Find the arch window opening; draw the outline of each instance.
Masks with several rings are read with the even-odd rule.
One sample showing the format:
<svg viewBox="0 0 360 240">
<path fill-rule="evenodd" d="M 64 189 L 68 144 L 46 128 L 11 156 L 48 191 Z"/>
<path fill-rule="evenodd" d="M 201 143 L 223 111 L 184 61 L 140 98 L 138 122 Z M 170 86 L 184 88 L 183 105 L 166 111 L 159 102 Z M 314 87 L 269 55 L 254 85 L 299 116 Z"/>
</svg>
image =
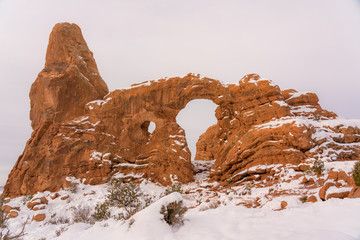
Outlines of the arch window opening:
<svg viewBox="0 0 360 240">
<path fill-rule="evenodd" d="M 151 134 L 152 134 L 156 127 L 156 124 L 154 122 L 150 121 L 148 128 L 148 132 Z"/>
<path fill-rule="evenodd" d="M 180 111 L 176 118 L 178 124 L 185 130 L 186 138 L 187 143 L 191 153 L 191 160 L 193 161 L 196 155 L 196 144 L 200 136 L 201 135 L 206 132 L 209 127 L 217 123 L 217 120 L 215 116 L 215 111 L 218 106 L 210 100 L 200 99 L 196 99 L 198 100 L 193 100 L 188 103 L 185 108 Z"/>
<path fill-rule="evenodd" d="M 150 121 L 145 121 L 141 126 L 142 129 L 146 131 L 150 134 L 154 133 L 153 132 L 156 128 L 156 124 L 154 122 Z"/>
</svg>

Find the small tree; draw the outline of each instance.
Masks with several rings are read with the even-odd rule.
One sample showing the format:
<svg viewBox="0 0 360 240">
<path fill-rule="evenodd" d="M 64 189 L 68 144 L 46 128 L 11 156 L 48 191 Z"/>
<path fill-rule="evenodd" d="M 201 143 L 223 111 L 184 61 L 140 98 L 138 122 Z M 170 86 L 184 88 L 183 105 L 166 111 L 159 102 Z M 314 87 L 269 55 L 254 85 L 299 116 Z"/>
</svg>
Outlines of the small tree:
<svg viewBox="0 0 360 240">
<path fill-rule="evenodd" d="M 359 161 L 355 163 L 353 171 L 352 176 L 355 182 L 356 187 L 357 186 L 360 186 L 360 161 Z"/>
</svg>

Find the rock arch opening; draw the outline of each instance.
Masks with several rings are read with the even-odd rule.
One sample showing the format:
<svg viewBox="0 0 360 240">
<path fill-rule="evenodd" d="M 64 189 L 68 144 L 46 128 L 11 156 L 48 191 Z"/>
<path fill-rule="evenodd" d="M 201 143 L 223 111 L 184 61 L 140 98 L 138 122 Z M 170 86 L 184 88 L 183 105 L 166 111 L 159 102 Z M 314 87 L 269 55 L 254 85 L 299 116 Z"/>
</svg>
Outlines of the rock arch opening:
<svg viewBox="0 0 360 240">
<path fill-rule="evenodd" d="M 186 138 L 188 146 L 191 152 L 191 159 L 194 160 L 196 153 L 196 143 L 198 142 L 200 135 L 206 132 L 209 127 L 217 123 L 217 120 L 215 116 L 215 111 L 218 106 L 213 101 L 204 99 L 197 99 L 191 101 L 187 104 L 185 108 L 180 111 L 176 118 L 177 122 L 185 131 Z"/>
<path fill-rule="evenodd" d="M 144 122 L 141 126 L 142 129 L 150 134 L 154 133 L 153 132 L 156 128 L 156 124 L 154 122 L 150 121 L 144 121 Z"/>
</svg>

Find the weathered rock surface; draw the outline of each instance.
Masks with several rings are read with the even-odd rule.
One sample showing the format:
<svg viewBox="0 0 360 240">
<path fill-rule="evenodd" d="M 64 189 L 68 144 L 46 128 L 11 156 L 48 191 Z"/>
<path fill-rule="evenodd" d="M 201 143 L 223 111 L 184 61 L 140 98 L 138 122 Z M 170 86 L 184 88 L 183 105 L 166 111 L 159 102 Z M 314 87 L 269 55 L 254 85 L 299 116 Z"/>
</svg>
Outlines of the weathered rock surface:
<svg viewBox="0 0 360 240">
<path fill-rule="evenodd" d="M 109 92 L 106 84 L 102 79 L 98 71 L 92 52 L 89 50 L 78 26 L 74 24 L 63 23 L 61 24 L 56 24 L 51 33 L 47 50 L 45 67 L 39 74 L 30 91 L 31 108 L 30 117 L 34 131 L 42 126 L 44 121 L 50 120 L 52 122 L 64 122 L 85 114 L 85 104 L 92 100 L 101 99 Z"/>
<path fill-rule="evenodd" d="M 32 222 L 33 221 L 39 222 L 45 220 L 46 216 L 46 214 L 42 213 L 43 214 L 38 214 L 33 216 L 32 218 Z"/>
<path fill-rule="evenodd" d="M 308 198 L 307 198 L 306 202 L 310 202 L 314 203 L 318 201 L 317 200 L 316 196 L 313 195 L 311 196 Z"/>
<path fill-rule="evenodd" d="M 360 187 L 358 186 L 354 187 L 353 188 L 350 192 L 348 197 L 351 198 L 360 198 Z"/>
<path fill-rule="evenodd" d="M 115 175 L 121 177 L 143 178 L 166 185 L 176 180 L 185 183 L 193 181 L 194 172 L 184 130 L 176 123 L 176 115 L 193 99 L 208 99 L 218 105 L 215 114 L 218 121 L 201 136 L 197 144 L 196 160 L 216 160 L 210 172 L 211 180 L 225 182 L 229 180 L 234 182 L 271 176 L 279 165 L 291 164 L 295 166 L 318 157 L 329 160 L 352 160 L 360 157 L 360 129 L 338 122 L 335 114 L 321 108 L 315 93 L 299 93 L 294 90 L 281 90 L 269 80 L 265 80 L 254 74 L 247 75 L 236 84 L 225 85 L 216 80 L 205 78 L 190 74 L 182 78 L 178 77 L 145 82 L 134 86 L 130 89 L 118 90 L 109 93 L 106 85 L 98 73 L 95 61 L 82 36 L 79 28 L 74 24 L 62 23 L 55 26 L 50 36 L 45 67 L 32 86 L 30 94 L 31 106 L 30 118 L 34 132 L 10 174 L 3 193 L 7 196 L 12 197 L 44 191 L 56 191 L 71 184 L 69 177 L 75 177 L 87 184 L 102 184 Z M 149 122 L 154 122 L 157 126 L 153 133 L 148 132 Z"/>
</svg>

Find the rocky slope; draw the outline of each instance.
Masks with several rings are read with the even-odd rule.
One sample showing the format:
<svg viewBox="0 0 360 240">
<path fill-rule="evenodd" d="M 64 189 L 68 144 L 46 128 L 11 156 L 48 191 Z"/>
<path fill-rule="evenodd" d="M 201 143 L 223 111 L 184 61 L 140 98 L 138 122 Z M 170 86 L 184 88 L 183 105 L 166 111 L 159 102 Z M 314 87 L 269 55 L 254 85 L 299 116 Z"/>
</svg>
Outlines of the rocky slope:
<svg viewBox="0 0 360 240">
<path fill-rule="evenodd" d="M 210 173 L 208 190 L 213 191 L 220 187 L 253 185 L 260 187 L 269 187 L 284 182 L 303 181 L 303 187 L 309 191 L 325 186 L 320 199 L 326 198 L 326 190 L 332 187 L 345 187 L 349 190 L 346 196 L 359 192 L 349 176 L 349 172 L 329 168 L 327 174 L 305 178 L 305 172 L 311 170 L 315 160 L 327 163 L 360 159 L 360 122 L 339 119 L 336 114 L 321 108 L 315 93 L 299 93 L 294 90 L 281 90 L 277 85 L 254 74 L 247 75 L 236 84 L 224 85 L 219 81 L 190 74 L 182 78 L 177 77 L 144 82 L 129 89 L 118 90 L 108 93 L 108 88 L 98 72 L 95 61 L 82 36 L 79 27 L 74 24 L 62 23 L 55 26 L 50 36 L 45 66 L 33 84 L 30 92 L 31 108 L 30 117 L 34 131 L 10 174 L 4 190 L 5 197 L 13 197 L 47 191 L 54 192 L 71 185 L 70 176 L 86 184 L 96 185 L 105 183 L 113 176 L 145 179 L 167 186 L 175 181 L 192 184 L 195 173 L 201 172 L 201 163 Z M 218 105 L 215 115 L 218 121 L 201 136 L 197 144 L 196 162 L 192 163 L 184 131 L 176 122 L 176 115 L 193 99 L 209 99 Z M 148 130 L 149 122 L 155 122 L 156 128 L 151 134 Z M 285 191 L 271 191 L 272 195 L 290 193 Z M 253 198 L 247 205 L 262 204 Z"/>
</svg>

